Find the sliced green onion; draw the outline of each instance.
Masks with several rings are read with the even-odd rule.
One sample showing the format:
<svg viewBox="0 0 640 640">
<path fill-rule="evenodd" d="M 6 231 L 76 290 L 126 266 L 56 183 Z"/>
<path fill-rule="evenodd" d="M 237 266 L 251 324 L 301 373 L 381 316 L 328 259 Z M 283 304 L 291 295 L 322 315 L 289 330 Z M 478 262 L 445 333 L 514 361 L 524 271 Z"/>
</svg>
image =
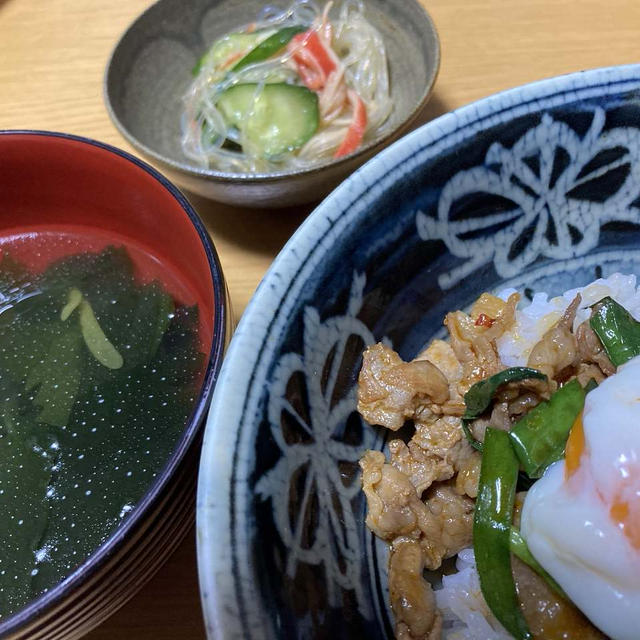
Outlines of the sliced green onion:
<svg viewBox="0 0 640 640">
<path fill-rule="evenodd" d="M 556 593 L 566 599 L 567 596 L 555 580 L 548 574 L 531 553 L 525 541 L 518 530 L 512 527 L 510 531 L 510 548 L 511 552 L 526 564 L 543 578 Z"/>
<path fill-rule="evenodd" d="M 466 409 L 462 419 L 462 428 L 470 444 L 479 451 L 483 449 L 482 443 L 474 438 L 470 429 L 470 424 L 488 409 L 497 390 L 504 384 L 534 378 L 546 380 L 547 376 L 536 369 L 525 367 L 511 367 L 476 383 L 467 391 L 464 398 Z"/>
<path fill-rule="evenodd" d="M 598 387 L 598 384 L 594 378 L 591 378 L 584 387 L 585 394 L 586 394 Z"/>
<path fill-rule="evenodd" d="M 484 443 L 477 499 L 475 508 L 473 530 L 474 551 L 482 592 L 487 604 L 500 623 L 518 640 L 530 640 L 532 636 L 520 609 L 511 568 L 510 550 L 511 526 L 519 464 L 507 432 L 487 427 Z"/>
<path fill-rule="evenodd" d="M 465 395 L 465 403 L 466 407 L 465 418 L 477 418 L 489 407 L 494 396 L 499 387 L 507 383 L 519 381 L 526 379 L 534 378 L 546 380 L 546 375 L 536 369 L 525 367 L 511 367 L 478 382 L 471 387 Z"/>
<path fill-rule="evenodd" d="M 590 321 L 590 325 L 600 339 L 610 360 L 614 366 L 618 367 L 634 357 L 640 354 L 640 323 L 635 320 L 624 307 L 619 304 L 610 297 L 605 297 L 593 306 L 593 311 Z"/>
<path fill-rule="evenodd" d="M 577 417 L 584 406 L 585 392 L 578 380 L 574 379 L 556 391 L 549 400 L 539 404 L 516 423 L 508 435 L 525 472 L 532 478 L 539 478 L 550 464 L 562 458 L 569 433 Z"/>
<path fill-rule="evenodd" d="M 473 448 L 479 451 L 483 451 L 483 444 L 473 436 L 470 427 L 473 421 L 473 419 L 462 418 L 461 422 L 464 435 Z"/>
</svg>

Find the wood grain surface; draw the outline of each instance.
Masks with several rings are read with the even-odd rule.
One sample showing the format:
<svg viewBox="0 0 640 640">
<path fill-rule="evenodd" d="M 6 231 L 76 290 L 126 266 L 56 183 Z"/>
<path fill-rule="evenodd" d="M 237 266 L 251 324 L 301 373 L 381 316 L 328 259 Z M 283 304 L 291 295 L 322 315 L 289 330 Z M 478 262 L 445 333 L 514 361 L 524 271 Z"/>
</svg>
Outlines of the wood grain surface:
<svg viewBox="0 0 640 640">
<path fill-rule="evenodd" d="M 639 61 L 640 1 L 632 0 L 421 0 L 430 11 L 440 35 L 442 48 L 441 69 L 425 120 L 497 91 L 550 76 L 590 68 Z M 102 87 L 105 64 L 119 36 L 139 13 L 151 4 L 148 0 L 0 0 L 0 129 L 41 129 L 69 132 L 97 139 L 134 152 L 112 125 L 102 102 Z M 125 639 L 139 640 L 200 639 L 204 637 L 198 593 L 194 541 L 192 533 L 155 577 L 125 607 L 87 636 L 90 640 Z M 312 207 L 262 212 L 221 205 L 187 194 L 207 225 L 219 253 L 238 318 L 272 260 Z"/>
</svg>

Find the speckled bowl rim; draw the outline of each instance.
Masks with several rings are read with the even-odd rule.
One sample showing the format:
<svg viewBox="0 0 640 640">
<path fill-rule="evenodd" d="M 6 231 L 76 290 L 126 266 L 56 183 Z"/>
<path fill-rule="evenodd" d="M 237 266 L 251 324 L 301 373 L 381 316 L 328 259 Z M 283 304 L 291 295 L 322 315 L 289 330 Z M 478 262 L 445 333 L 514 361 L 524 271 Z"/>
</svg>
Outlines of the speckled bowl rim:
<svg viewBox="0 0 640 640">
<path fill-rule="evenodd" d="M 534 82 L 490 96 L 439 117 L 407 135 L 377 155 L 348 178 L 317 207 L 286 244 L 266 274 L 244 313 L 233 338 L 215 390 L 204 436 L 198 485 L 197 522 L 198 563 L 202 605 L 208 637 L 223 640 L 270 638 L 271 616 L 264 609 L 259 589 L 251 577 L 250 550 L 252 546 L 249 530 L 253 521 L 251 508 L 238 508 L 252 502 L 245 497 L 253 466 L 251 458 L 257 408 L 268 365 L 274 355 L 276 339 L 269 343 L 268 337 L 275 328 L 282 330 L 308 275 L 322 268 L 323 256 L 332 251 L 331 237 L 347 232 L 368 209 L 369 203 L 402 177 L 452 145 L 492 126 L 538 109 L 559 106 L 569 101 L 591 98 L 613 90 L 640 90 L 640 63 L 576 72 Z"/>
<path fill-rule="evenodd" d="M 370 141 L 355 152 L 338 159 L 329 160 L 313 166 L 292 171 L 283 171 L 264 173 L 236 173 L 219 171 L 212 169 L 199 168 L 185 162 L 181 162 L 157 152 L 141 142 L 129 131 L 117 116 L 112 106 L 108 88 L 109 84 L 109 76 L 113 60 L 121 44 L 138 22 L 164 0 L 158 0 L 134 20 L 127 28 L 114 47 L 107 63 L 103 80 L 103 97 L 108 114 L 122 136 L 135 148 L 161 165 L 196 178 L 206 178 L 223 183 L 230 184 L 241 182 L 245 184 L 266 183 L 276 182 L 285 178 L 314 175 L 327 169 L 347 164 L 359 156 L 364 155 L 384 146 L 408 130 L 420 115 L 431 97 L 439 72 L 441 60 L 441 48 L 438 32 L 432 18 L 424 6 L 416 0 L 406 0 L 420 9 L 425 21 L 425 29 L 431 33 L 435 46 L 433 53 L 433 60 L 427 61 L 427 80 L 421 97 L 407 117 L 383 135 Z"/>
<path fill-rule="evenodd" d="M 17 632 L 25 625 L 35 620 L 55 606 L 60 604 L 103 565 L 115 555 L 148 516 L 150 508 L 158 497 L 166 489 L 178 467 L 204 427 L 204 421 L 214 385 L 221 367 L 230 321 L 230 310 L 227 304 L 226 288 L 221 265 L 212 241 L 201 219 L 179 189 L 158 171 L 140 159 L 116 147 L 85 137 L 66 133 L 36 130 L 0 130 L 0 136 L 22 135 L 49 138 L 59 138 L 101 149 L 121 158 L 144 171 L 157 181 L 179 205 L 197 232 L 206 255 L 212 282 L 214 309 L 212 341 L 200 391 L 195 401 L 193 410 L 179 440 L 157 479 L 153 482 L 137 503 L 130 517 L 96 550 L 70 574 L 44 594 L 36 598 L 0 623 L 0 637 Z"/>
</svg>

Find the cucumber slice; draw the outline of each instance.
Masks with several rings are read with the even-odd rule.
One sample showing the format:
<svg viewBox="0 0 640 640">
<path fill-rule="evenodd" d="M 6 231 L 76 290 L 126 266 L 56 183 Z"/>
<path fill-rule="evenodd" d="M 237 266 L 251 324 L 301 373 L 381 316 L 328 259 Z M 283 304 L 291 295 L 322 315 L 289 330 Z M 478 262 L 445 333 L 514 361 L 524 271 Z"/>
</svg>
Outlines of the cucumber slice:
<svg viewBox="0 0 640 640">
<path fill-rule="evenodd" d="M 233 55 L 238 54 L 245 56 L 239 60 L 242 61 L 246 55 L 262 42 L 269 39 L 274 33 L 273 29 L 269 29 L 250 33 L 236 32 L 238 33 L 230 33 L 216 40 L 213 44 L 200 58 L 192 70 L 192 74 L 196 76 L 203 66 L 210 64 L 215 68 L 219 67 Z"/>
<path fill-rule="evenodd" d="M 292 26 L 280 29 L 254 47 L 250 52 L 237 62 L 231 71 L 237 71 L 247 66 L 267 59 L 276 53 L 289 43 L 290 40 L 297 34 L 306 31 L 308 28 L 301 26 Z"/>
<path fill-rule="evenodd" d="M 305 144 L 316 132 L 319 122 L 318 98 L 316 94 L 305 87 L 281 83 L 260 85 L 254 83 L 234 85 L 220 94 L 217 105 L 228 125 L 233 126 L 242 131 L 251 149 L 243 150 L 264 157 L 271 157 L 295 150 Z"/>
</svg>

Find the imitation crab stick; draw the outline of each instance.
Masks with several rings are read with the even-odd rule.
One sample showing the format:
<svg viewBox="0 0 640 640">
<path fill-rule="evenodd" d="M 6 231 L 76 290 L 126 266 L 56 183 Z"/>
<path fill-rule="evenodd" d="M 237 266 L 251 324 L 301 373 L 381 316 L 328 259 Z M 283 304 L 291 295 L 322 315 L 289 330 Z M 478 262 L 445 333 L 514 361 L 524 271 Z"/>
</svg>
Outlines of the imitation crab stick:
<svg viewBox="0 0 640 640">
<path fill-rule="evenodd" d="M 330 73 L 336 69 L 336 64 L 321 41 L 316 31 L 312 29 L 293 37 L 289 46 L 290 53 L 297 66 L 298 73 L 306 86 L 315 91 L 321 90 L 324 86 Z"/>
<path fill-rule="evenodd" d="M 334 154 L 334 159 L 348 154 L 354 151 L 361 145 L 367 124 L 367 117 L 365 105 L 362 100 L 355 91 L 349 89 L 347 93 L 348 97 L 353 109 L 353 117 L 346 134 L 342 142 Z"/>
</svg>

